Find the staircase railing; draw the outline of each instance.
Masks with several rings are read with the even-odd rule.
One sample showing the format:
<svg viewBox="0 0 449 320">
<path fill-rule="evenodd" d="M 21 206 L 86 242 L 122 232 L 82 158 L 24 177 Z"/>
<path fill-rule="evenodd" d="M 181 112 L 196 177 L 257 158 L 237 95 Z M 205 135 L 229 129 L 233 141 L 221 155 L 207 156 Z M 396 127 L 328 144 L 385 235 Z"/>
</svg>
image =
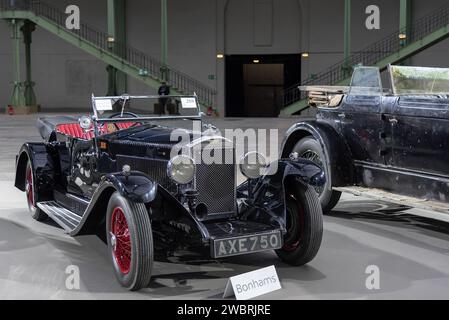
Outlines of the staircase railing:
<svg viewBox="0 0 449 320">
<path fill-rule="evenodd" d="M 166 76 L 165 81 L 176 90 L 188 94 L 196 93 L 200 102 L 206 106 L 215 107 L 216 103 L 216 90 L 209 87 L 201 83 L 197 80 L 180 71 L 168 66 L 164 66 L 160 61 L 130 46 L 111 39 L 107 34 L 92 27 L 84 23 L 80 24 L 80 29 L 66 29 L 65 24 L 68 16 L 63 11 L 44 2 L 39 0 L 0 0 L 0 11 L 32 11 L 37 17 L 42 17 L 48 20 L 83 39 L 103 51 L 111 52 L 120 59 L 124 60 L 135 67 L 141 76 L 149 76 L 161 82 L 164 81 L 163 76 L 164 72 Z"/>
<path fill-rule="evenodd" d="M 449 25 L 449 4 L 444 6 L 425 16 L 415 21 L 408 30 L 403 29 L 392 33 L 386 37 L 368 46 L 362 50 L 353 54 L 347 59 L 342 60 L 332 65 L 324 71 L 310 77 L 301 83 L 284 90 L 282 94 L 283 98 L 283 107 L 286 107 L 294 103 L 307 98 L 306 93 L 298 91 L 298 86 L 313 85 L 333 85 L 350 77 L 352 70 L 348 70 L 348 66 L 353 66 L 359 64 L 368 66 L 374 65 L 392 54 L 399 51 L 408 45 L 420 40 L 443 27 Z M 406 34 L 406 39 L 399 39 L 402 34 Z"/>
</svg>

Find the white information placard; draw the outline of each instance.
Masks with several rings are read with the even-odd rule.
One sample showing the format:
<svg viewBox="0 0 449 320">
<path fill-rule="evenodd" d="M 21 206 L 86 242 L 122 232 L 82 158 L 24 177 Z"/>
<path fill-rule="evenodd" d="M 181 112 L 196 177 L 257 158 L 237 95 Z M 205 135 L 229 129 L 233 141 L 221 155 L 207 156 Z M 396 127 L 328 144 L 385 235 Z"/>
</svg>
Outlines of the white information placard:
<svg viewBox="0 0 449 320">
<path fill-rule="evenodd" d="M 99 100 L 95 100 L 96 109 L 99 111 L 109 111 L 113 110 L 112 100 L 110 99 L 97 99 Z"/>
<path fill-rule="evenodd" d="M 235 296 L 237 300 L 247 300 L 253 298 L 278 290 L 282 289 L 281 284 L 274 266 L 269 267 L 232 277 L 228 281 L 223 297 L 224 298 Z"/>
<path fill-rule="evenodd" d="M 197 107 L 196 99 L 194 98 L 181 98 L 181 100 L 182 108 L 187 109 L 196 109 Z"/>
</svg>

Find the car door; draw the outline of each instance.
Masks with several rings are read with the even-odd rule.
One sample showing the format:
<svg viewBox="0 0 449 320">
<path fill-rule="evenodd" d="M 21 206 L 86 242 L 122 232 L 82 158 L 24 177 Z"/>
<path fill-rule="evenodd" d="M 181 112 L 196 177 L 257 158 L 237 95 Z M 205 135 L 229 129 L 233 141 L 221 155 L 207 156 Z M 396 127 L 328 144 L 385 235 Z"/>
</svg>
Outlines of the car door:
<svg viewBox="0 0 449 320">
<path fill-rule="evenodd" d="M 393 148 L 393 156 L 394 166 L 400 169 L 417 171 L 422 173 L 448 175 L 449 171 L 449 100 L 436 98 L 424 97 L 409 97 L 405 96 L 399 98 L 394 110 L 393 125 L 393 135 L 394 139 Z"/>
<path fill-rule="evenodd" d="M 388 161 L 385 140 L 383 137 L 385 130 L 385 122 L 381 115 L 385 112 L 383 102 L 384 98 L 382 94 L 383 89 L 381 83 L 379 69 L 370 67 L 360 67 L 355 69 L 349 92 L 344 102 L 339 114 L 341 132 L 349 146 L 353 157 L 356 162 L 363 162 L 384 164 Z"/>
</svg>

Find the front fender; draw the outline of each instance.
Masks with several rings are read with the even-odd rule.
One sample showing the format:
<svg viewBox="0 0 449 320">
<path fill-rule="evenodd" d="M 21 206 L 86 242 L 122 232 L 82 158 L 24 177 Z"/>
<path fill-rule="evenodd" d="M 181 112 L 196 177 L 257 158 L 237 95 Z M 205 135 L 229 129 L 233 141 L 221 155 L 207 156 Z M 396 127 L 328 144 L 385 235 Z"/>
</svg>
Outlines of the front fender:
<svg viewBox="0 0 449 320">
<path fill-rule="evenodd" d="M 271 165 L 271 173 L 256 180 L 245 183 L 238 187 L 237 193 L 239 198 L 243 199 L 247 198 L 241 211 L 242 219 L 244 219 L 272 225 L 280 228 L 286 230 L 286 190 L 290 187 L 292 182 L 301 184 L 303 186 L 311 185 L 312 186 L 323 186 L 326 182 L 324 171 L 313 162 L 301 158 L 296 160 L 282 159 L 276 163 Z M 248 193 L 248 188 L 251 188 L 252 192 Z"/>
<path fill-rule="evenodd" d="M 123 196 L 134 202 L 140 203 L 151 204 L 154 209 L 161 206 L 166 207 L 163 216 L 154 216 L 153 218 L 159 221 L 163 221 L 168 225 L 176 229 L 176 233 L 184 233 L 191 237 L 197 237 L 203 235 L 198 238 L 208 238 L 207 230 L 202 226 L 182 204 L 166 190 L 144 174 L 139 172 L 133 172 L 128 176 L 122 173 L 106 175 L 104 179 L 107 184 L 113 185 L 116 190 Z M 161 199 L 163 199 L 161 204 Z"/>
<path fill-rule="evenodd" d="M 276 181 L 280 182 L 284 180 L 289 176 L 294 176 L 299 178 L 304 184 L 308 184 L 314 186 L 324 186 L 326 182 L 326 178 L 323 169 L 313 162 L 309 160 L 299 158 L 294 160 L 290 159 L 282 159 L 277 162 L 277 170 L 272 174 L 267 175 L 265 179 L 269 178 L 271 182 L 272 181 Z"/>
<path fill-rule="evenodd" d="M 158 184 L 145 175 L 139 172 L 132 172 L 128 174 L 121 173 L 109 174 L 104 177 L 104 180 L 112 184 L 117 191 L 124 197 L 136 203 L 149 203 L 155 200 L 158 190 Z"/>
<path fill-rule="evenodd" d="M 181 248 L 185 248 L 191 246 L 201 246 L 203 239 L 209 238 L 206 228 L 194 218 L 190 212 L 175 198 L 166 190 L 144 174 L 139 172 L 131 172 L 128 176 L 122 173 L 111 174 L 104 176 L 93 196 L 91 201 L 86 210 L 78 227 L 71 232 L 71 236 L 90 234 L 94 234 L 98 231 L 98 227 L 103 223 L 109 200 L 114 192 L 118 192 L 124 197 L 133 202 L 142 203 L 146 204 L 153 223 L 152 229 L 155 243 L 155 251 L 157 249 L 158 255 Z"/>
<path fill-rule="evenodd" d="M 330 168 L 330 174 L 326 172 L 327 179 L 330 181 L 330 187 L 336 187 L 353 185 L 355 177 L 354 172 L 355 172 L 352 155 L 348 146 L 341 135 L 333 128 L 329 125 L 315 120 L 316 121 L 306 121 L 296 124 L 289 129 L 282 144 L 281 158 L 288 158 L 294 147 L 298 141 L 307 136 L 311 136 L 319 142 L 324 153 L 325 161 L 327 165 L 326 168 Z"/>
<path fill-rule="evenodd" d="M 72 236 L 90 234 L 94 234 L 104 219 L 109 200 L 113 193 L 117 191 L 124 197 L 133 202 L 146 204 L 153 202 L 156 198 L 158 190 L 158 185 L 145 175 L 138 172 L 130 172 L 129 174 L 117 173 L 105 175 L 101 180 L 93 195 L 91 200 L 82 217 L 80 224 L 70 233 Z"/>
</svg>

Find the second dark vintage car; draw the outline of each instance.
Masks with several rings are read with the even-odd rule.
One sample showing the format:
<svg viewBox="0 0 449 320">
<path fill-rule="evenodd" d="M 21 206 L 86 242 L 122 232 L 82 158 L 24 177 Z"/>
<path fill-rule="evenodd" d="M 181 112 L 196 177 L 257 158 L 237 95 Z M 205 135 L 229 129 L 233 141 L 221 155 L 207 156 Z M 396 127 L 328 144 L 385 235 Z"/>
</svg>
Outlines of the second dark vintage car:
<svg viewBox="0 0 449 320">
<path fill-rule="evenodd" d="M 383 89 L 379 68 L 359 66 L 355 69 L 350 87 L 315 86 L 299 88 L 308 92 L 310 106 L 318 108 L 316 120 L 300 122 L 289 129 L 282 147 L 282 156 L 302 157 L 317 163 L 326 172 L 326 185 L 317 189 L 323 210 L 326 214 L 335 207 L 343 191 L 417 208 L 416 212 L 421 215 L 449 222 L 449 69 L 399 66 L 389 66 L 388 77 L 391 89 Z"/>
<path fill-rule="evenodd" d="M 235 144 L 222 136 L 216 128 L 201 123 L 202 116 L 195 96 L 152 97 L 148 96 L 92 97 L 93 114 L 79 118 L 67 117 L 38 119 L 39 129 L 44 141 L 36 143 L 25 143 L 18 154 L 15 186 L 26 193 L 27 203 L 34 219 L 42 221 L 50 217 L 72 236 L 95 234 L 107 242 L 115 275 L 121 285 L 131 290 L 137 290 L 148 286 L 152 273 L 153 261 L 201 261 L 264 251 L 275 250 L 280 259 L 291 265 L 303 265 L 312 260 L 319 250 L 323 231 L 321 206 L 314 188 L 325 184 L 324 173 L 319 166 L 308 160 L 285 158 L 270 165 L 263 154 L 249 151 L 242 159 L 236 159 Z M 163 113 L 162 108 L 155 108 L 154 100 L 165 101 L 170 100 L 171 110 L 169 116 L 152 114 L 149 110 L 156 109 Z M 206 163 L 201 156 L 197 162 L 197 153 L 222 154 L 223 162 Z M 248 179 L 237 187 L 238 170 Z M 173 138 L 174 133 L 187 135 L 187 141 L 183 142 Z M 199 122 L 199 129 L 195 131 L 192 122 Z M 176 146 L 179 150 L 172 155 Z"/>
</svg>

